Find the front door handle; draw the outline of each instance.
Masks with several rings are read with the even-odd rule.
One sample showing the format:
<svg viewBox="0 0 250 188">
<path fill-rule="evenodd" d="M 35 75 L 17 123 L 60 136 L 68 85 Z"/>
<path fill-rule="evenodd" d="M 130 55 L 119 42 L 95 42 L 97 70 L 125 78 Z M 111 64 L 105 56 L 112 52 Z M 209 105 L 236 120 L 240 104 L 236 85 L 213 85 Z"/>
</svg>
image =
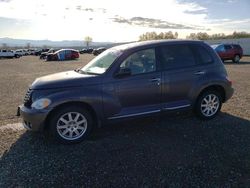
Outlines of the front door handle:
<svg viewBox="0 0 250 188">
<path fill-rule="evenodd" d="M 152 82 L 160 82 L 162 80 L 159 78 L 153 78 L 149 80 Z"/>
<path fill-rule="evenodd" d="M 203 71 L 199 71 L 194 73 L 196 75 L 203 75 L 207 72 Z"/>
<path fill-rule="evenodd" d="M 158 84 L 156 85 L 160 85 L 161 79 L 159 78 L 153 78 L 148 81 L 150 81 L 156 83 Z"/>
</svg>

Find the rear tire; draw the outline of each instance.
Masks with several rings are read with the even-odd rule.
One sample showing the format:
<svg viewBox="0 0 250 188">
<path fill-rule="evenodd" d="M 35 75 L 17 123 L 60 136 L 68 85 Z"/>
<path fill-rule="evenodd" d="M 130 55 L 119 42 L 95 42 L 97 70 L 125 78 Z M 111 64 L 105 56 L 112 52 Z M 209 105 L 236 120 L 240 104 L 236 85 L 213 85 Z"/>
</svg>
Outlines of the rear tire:
<svg viewBox="0 0 250 188">
<path fill-rule="evenodd" d="M 239 63 L 240 59 L 240 56 L 239 55 L 235 55 L 232 61 L 235 63 Z"/>
<path fill-rule="evenodd" d="M 202 119 L 207 120 L 214 118 L 220 111 L 222 104 L 222 99 L 221 95 L 218 91 L 212 90 L 207 90 L 209 91 L 205 91 L 202 95 L 200 95 L 196 103 L 195 108 L 195 112 L 198 117 Z"/>
<path fill-rule="evenodd" d="M 78 143 L 82 141 L 87 138 L 90 134 L 93 128 L 93 119 L 89 112 L 81 107 L 79 106 L 65 106 L 57 111 L 53 114 L 49 121 L 49 132 L 52 138 L 56 141 L 61 143 L 68 144 Z"/>
</svg>

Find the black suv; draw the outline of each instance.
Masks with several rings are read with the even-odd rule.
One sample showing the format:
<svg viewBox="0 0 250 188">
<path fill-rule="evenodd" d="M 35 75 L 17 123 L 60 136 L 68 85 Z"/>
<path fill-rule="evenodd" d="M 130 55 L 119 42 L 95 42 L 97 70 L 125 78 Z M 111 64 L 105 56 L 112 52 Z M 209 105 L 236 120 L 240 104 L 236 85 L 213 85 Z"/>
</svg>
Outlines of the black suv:
<svg viewBox="0 0 250 188">
<path fill-rule="evenodd" d="M 35 131 L 48 130 L 51 135 L 58 140 L 63 142 L 70 143 L 79 142 L 88 136 L 92 131 L 94 126 L 100 126 L 111 121 L 150 115 L 162 112 L 169 112 L 181 110 L 193 110 L 201 119 L 210 119 L 216 116 L 220 110 L 222 103 L 226 102 L 233 94 L 233 89 L 224 66 L 220 59 L 213 49 L 203 42 L 199 41 L 173 40 L 164 40 L 162 41 L 156 41 L 138 42 L 114 47 L 105 51 L 81 69 L 53 74 L 36 79 L 29 89 L 24 99 L 24 104 L 18 108 L 19 114 L 23 117 L 24 125 L 27 129 Z"/>
</svg>

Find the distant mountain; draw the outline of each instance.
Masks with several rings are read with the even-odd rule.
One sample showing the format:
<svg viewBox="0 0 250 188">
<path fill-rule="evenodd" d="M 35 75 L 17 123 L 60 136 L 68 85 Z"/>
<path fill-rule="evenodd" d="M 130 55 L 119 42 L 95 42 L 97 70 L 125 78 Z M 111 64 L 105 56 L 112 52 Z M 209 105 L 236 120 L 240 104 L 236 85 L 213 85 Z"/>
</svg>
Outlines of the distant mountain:
<svg viewBox="0 0 250 188">
<path fill-rule="evenodd" d="M 41 47 L 45 46 L 52 47 L 85 47 L 85 45 L 84 41 L 74 40 L 53 41 L 49 40 L 36 40 L 22 39 L 4 38 L 0 38 L 0 47 L 4 44 L 5 44 L 9 47 L 24 47 L 28 44 L 32 47 Z M 101 46 L 113 46 L 114 44 L 115 43 L 107 42 L 91 42 L 91 44 L 90 45 L 94 47 Z"/>
</svg>

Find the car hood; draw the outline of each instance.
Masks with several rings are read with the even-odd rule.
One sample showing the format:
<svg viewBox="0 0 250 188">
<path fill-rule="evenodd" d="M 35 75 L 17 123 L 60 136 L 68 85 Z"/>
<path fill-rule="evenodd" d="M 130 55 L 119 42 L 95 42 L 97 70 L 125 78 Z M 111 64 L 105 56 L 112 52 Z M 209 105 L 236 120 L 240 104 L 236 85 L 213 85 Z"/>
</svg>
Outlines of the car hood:
<svg viewBox="0 0 250 188">
<path fill-rule="evenodd" d="M 57 73 L 38 78 L 32 83 L 31 88 L 36 90 L 39 89 L 53 89 L 57 88 L 76 87 L 80 87 L 78 86 L 93 84 L 98 82 L 95 78 L 99 77 L 95 75 L 93 75 L 81 74 L 75 71 L 69 71 L 65 72 Z"/>
</svg>

